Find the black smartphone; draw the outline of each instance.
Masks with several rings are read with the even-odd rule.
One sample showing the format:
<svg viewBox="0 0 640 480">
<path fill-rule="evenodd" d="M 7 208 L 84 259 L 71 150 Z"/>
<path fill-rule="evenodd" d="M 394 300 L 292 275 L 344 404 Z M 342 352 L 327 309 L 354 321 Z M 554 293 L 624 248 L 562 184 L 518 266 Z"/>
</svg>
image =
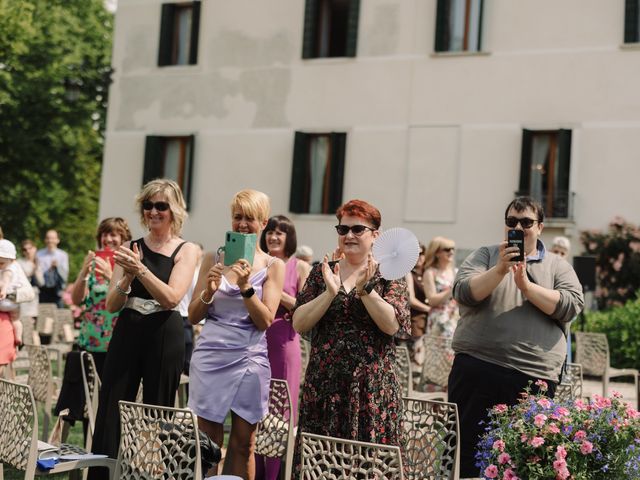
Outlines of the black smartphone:
<svg viewBox="0 0 640 480">
<path fill-rule="evenodd" d="M 524 261 L 524 230 L 509 229 L 507 237 L 508 247 L 519 247 L 519 255 L 511 259 L 511 261 Z"/>
</svg>

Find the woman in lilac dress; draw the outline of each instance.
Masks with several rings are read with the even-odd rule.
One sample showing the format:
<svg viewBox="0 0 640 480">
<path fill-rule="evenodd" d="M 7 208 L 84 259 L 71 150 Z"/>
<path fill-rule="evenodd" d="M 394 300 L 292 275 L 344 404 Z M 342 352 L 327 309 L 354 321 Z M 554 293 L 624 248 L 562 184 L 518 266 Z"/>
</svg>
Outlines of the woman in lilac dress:
<svg viewBox="0 0 640 480">
<path fill-rule="evenodd" d="M 265 331 L 273 322 L 281 298 L 285 269 L 282 261 L 265 253 L 257 244 L 253 264 L 242 258 L 230 266 L 224 266 L 223 253 L 208 253 L 203 260 L 193 299 L 189 307 L 189 319 L 192 321 L 207 317 L 193 354 L 190 369 L 189 405 L 197 415 L 199 428 L 221 447 L 224 439 L 223 425 L 227 414 L 231 411 L 232 423 L 223 474 L 237 475 L 245 479 L 253 480 L 255 475 L 254 447 L 256 426 L 268 411 L 270 372 Z M 235 195 L 231 203 L 232 231 L 260 235 L 267 223 L 270 209 L 269 198 L 264 193 L 253 190 L 242 190 Z M 216 465 L 207 474 L 218 474 Z"/>
<path fill-rule="evenodd" d="M 279 258 L 285 262 L 285 269 L 284 286 L 278 310 L 273 323 L 266 332 L 269 360 L 272 378 L 286 380 L 288 384 L 292 402 L 294 415 L 296 415 L 299 395 L 301 368 L 301 353 L 299 336 L 292 326 L 290 310 L 294 307 L 298 291 L 302 289 L 311 268 L 309 264 L 298 260 L 294 255 L 297 248 L 296 230 L 291 220 L 284 216 L 279 215 L 270 218 L 260 240 L 260 245 L 263 251 L 268 251 L 270 255 Z M 279 478 L 280 466 L 280 459 L 268 458 L 256 455 L 256 479 L 274 480 Z"/>
</svg>

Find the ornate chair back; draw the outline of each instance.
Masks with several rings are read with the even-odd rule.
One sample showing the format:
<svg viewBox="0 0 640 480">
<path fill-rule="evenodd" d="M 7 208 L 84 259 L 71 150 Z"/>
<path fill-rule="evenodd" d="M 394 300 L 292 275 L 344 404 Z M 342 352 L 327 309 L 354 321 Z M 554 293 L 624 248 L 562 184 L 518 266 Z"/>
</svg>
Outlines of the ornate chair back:
<svg viewBox="0 0 640 480">
<path fill-rule="evenodd" d="M 557 386 L 554 399 L 559 402 L 573 402 L 574 400 L 582 398 L 583 394 L 583 380 L 582 367 L 580 364 L 572 363 L 568 363 L 566 367 L 566 371 L 563 377 L 562 382 Z"/>
<path fill-rule="evenodd" d="M 301 432 L 301 480 L 338 479 L 349 478 L 362 479 L 404 480 L 403 465 L 399 446 L 393 446 L 348 440 Z"/>
<path fill-rule="evenodd" d="M 255 453 L 270 458 L 278 458 L 282 460 L 281 470 L 284 474 L 284 478 L 291 479 L 294 449 L 294 427 L 295 413 L 293 409 L 288 383 L 284 380 L 272 379 L 270 384 L 269 411 L 266 417 L 257 426 Z"/>
<path fill-rule="evenodd" d="M 202 471 L 197 423 L 195 415 L 191 410 L 157 406 L 120 401 L 121 436 L 115 475 L 116 479 L 140 480 L 145 479 L 176 479 L 185 480 L 202 478 Z"/>
<path fill-rule="evenodd" d="M 425 354 L 425 358 L 421 374 L 419 390 L 426 390 L 426 385 L 431 384 L 443 387 L 447 386 L 449 374 L 451 370 L 455 354 L 451 346 L 452 338 L 440 336 L 425 335 L 424 340 Z"/>
<path fill-rule="evenodd" d="M 407 478 L 413 480 L 428 479 L 451 480 L 458 478 L 460 441 L 457 405 L 453 403 L 405 397 L 403 401 L 404 405 L 404 426 L 407 436 L 407 443 L 405 447 L 405 458 L 407 462 Z"/>
<path fill-rule="evenodd" d="M 54 391 L 53 379 L 48 347 L 42 346 L 28 345 L 24 347 L 27 349 L 29 360 L 29 370 L 27 383 L 31 387 L 34 399 L 44 405 L 43 429 L 42 440 L 48 439 L 48 431 L 51 418 L 51 413 Z"/>
</svg>

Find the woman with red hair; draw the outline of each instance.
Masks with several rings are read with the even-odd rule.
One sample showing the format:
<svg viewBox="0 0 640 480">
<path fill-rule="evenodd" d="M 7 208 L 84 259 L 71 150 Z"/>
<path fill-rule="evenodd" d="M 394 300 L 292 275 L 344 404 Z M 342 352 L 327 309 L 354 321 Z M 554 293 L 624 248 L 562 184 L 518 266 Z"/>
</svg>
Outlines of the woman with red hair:
<svg viewBox="0 0 640 480">
<path fill-rule="evenodd" d="M 404 279 L 389 281 L 383 279 L 371 252 L 372 246 L 379 233 L 381 215 L 377 208 L 361 200 L 351 200 L 340 207 L 336 214 L 339 251 L 342 259 L 331 263 L 326 255 L 323 262 L 313 268 L 302 291 L 298 295 L 296 308 L 293 315 L 293 326 L 299 332 L 307 335 L 311 343 L 310 359 L 306 372 L 299 416 L 299 431 L 333 436 L 347 439 L 394 445 L 403 445 L 401 388 L 394 369 L 395 353 L 394 335 L 399 331 L 409 332 L 410 324 L 407 286 Z"/>
</svg>

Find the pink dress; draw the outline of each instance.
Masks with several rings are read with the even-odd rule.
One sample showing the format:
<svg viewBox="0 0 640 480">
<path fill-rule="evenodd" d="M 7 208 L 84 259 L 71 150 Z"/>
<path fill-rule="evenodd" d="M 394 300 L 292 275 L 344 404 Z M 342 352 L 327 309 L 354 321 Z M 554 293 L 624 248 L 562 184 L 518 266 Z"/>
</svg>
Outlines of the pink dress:
<svg viewBox="0 0 640 480">
<path fill-rule="evenodd" d="M 271 368 L 271 377 L 275 379 L 285 379 L 288 383 L 294 412 L 296 416 L 300 386 L 301 366 L 301 349 L 299 336 L 292 326 L 291 315 L 286 308 L 280 305 L 272 324 L 266 331 L 269 361 Z M 280 459 L 265 459 L 257 454 L 256 459 L 256 480 L 275 480 L 279 478 Z M 298 292 L 297 258 L 291 257 L 285 265 L 285 275 L 283 291 L 295 298 Z"/>
<path fill-rule="evenodd" d="M 0 312 L 0 365 L 5 365 L 14 361 L 16 357 L 15 339 L 13 327 L 11 321 L 10 314 L 7 312 Z"/>
</svg>

